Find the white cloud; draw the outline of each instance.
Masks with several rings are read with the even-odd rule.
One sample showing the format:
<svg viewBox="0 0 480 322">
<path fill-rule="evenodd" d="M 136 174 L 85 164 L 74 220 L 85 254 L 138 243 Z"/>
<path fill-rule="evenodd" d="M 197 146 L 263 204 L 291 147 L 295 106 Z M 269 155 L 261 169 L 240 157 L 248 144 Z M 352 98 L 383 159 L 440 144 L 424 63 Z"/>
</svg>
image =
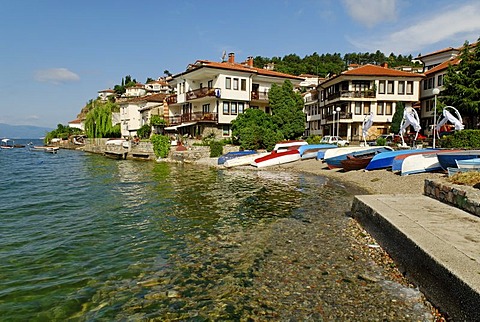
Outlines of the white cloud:
<svg viewBox="0 0 480 322">
<path fill-rule="evenodd" d="M 366 26 L 370 28 L 381 22 L 385 21 L 390 22 L 395 21 L 397 16 L 396 9 L 396 0 L 343 0 L 343 4 L 347 11 L 350 16 L 361 24 Z"/>
<path fill-rule="evenodd" d="M 50 68 L 52 69 L 40 70 L 35 72 L 35 80 L 42 82 L 46 82 L 56 84 L 71 82 L 80 80 L 80 77 L 75 73 L 65 68 Z"/>
<path fill-rule="evenodd" d="M 449 46 L 457 46 L 463 44 L 464 40 L 476 41 L 480 33 L 480 3 L 472 3 L 459 7 L 455 6 L 444 8 L 436 12 L 430 12 L 431 16 L 424 16 L 415 18 L 416 23 L 405 23 L 407 27 L 393 32 L 382 37 L 377 37 L 370 39 L 363 38 L 361 42 L 349 41 L 360 48 L 372 50 L 377 49 L 385 53 L 393 52 L 397 54 L 406 54 L 410 53 L 415 54 L 422 51 L 422 50 L 438 43 L 447 41 L 451 43 Z"/>
</svg>

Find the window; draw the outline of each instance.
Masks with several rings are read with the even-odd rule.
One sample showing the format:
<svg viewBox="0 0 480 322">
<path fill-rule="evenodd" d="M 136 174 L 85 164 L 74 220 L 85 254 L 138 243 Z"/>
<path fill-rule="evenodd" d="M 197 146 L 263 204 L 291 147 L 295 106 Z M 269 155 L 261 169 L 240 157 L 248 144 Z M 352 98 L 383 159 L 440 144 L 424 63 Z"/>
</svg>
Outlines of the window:
<svg viewBox="0 0 480 322">
<path fill-rule="evenodd" d="M 403 81 L 399 81 L 398 84 L 398 94 L 402 95 L 405 94 L 405 82 Z"/>
<path fill-rule="evenodd" d="M 379 94 L 385 94 L 385 81 L 379 81 Z"/>
<path fill-rule="evenodd" d="M 232 102 L 231 105 L 231 113 L 232 115 L 236 115 L 237 113 L 237 104 L 236 102 Z"/>
<path fill-rule="evenodd" d="M 364 102 L 363 113 L 364 115 L 368 115 L 370 112 L 370 102 Z"/>
<path fill-rule="evenodd" d="M 202 107 L 202 112 L 205 113 L 209 113 L 210 111 L 210 104 L 204 104 Z"/>
<path fill-rule="evenodd" d="M 229 102 L 224 102 L 223 105 L 223 113 L 224 115 L 228 115 L 229 113 L 229 111 L 230 107 Z"/>
<path fill-rule="evenodd" d="M 213 80 L 209 80 L 207 84 L 207 85 L 209 89 L 213 88 Z"/>
<path fill-rule="evenodd" d="M 377 110 L 376 114 L 379 115 L 384 115 L 384 102 L 377 102 Z"/>
<path fill-rule="evenodd" d="M 225 136 L 230 136 L 230 126 L 228 125 L 223 125 L 222 130 L 222 135 Z"/>
<path fill-rule="evenodd" d="M 238 105 L 238 113 L 240 114 L 244 113 L 244 104 L 243 102 L 239 102 Z"/>
<path fill-rule="evenodd" d="M 413 82 L 411 81 L 407 81 L 407 85 L 406 90 L 407 95 L 412 95 L 413 93 Z"/>
<path fill-rule="evenodd" d="M 388 115 L 392 115 L 392 103 L 390 102 L 386 102 L 385 114 Z"/>
<path fill-rule="evenodd" d="M 430 78 L 428 78 L 428 89 L 430 89 L 434 87 L 434 78 L 432 77 Z"/>
<path fill-rule="evenodd" d="M 239 80 L 238 78 L 234 78 L 233 81 L 233 88 L 234 90 L 238 90 L 239 88 Z"/>
<path fill-rule="evenodd" d="M 361 113 L 361 102 L 355 102 L 355 113 L 356 115 L 360 115 Z"/>
<path fill-rule="evenodd" d="M 241 79 L 241 89 L 242 91 L 246 91 L 246 79 Z"/>
<path fill-rule="evenodd" d="M 427 80 L 422 80 L 423 84 L 423 89 L 426 90 L 427 90 Z"/>
<path fill-rule="evenodd" d="M 388 81 L 387 86 L 387 94 L 394 94 L 394 81 Z"/>
<path fill-rule="evenodd" d="M 231 78 L 229 77 L 226 78 L 225 87 L 227 89 L 231 89 Z"/>
<path fill-rule="evenodd" d="M 444 82 L 443 83 L 443 79 L 444 75 L 438 75 L 437 80 L 437 84 L 438 86 L 442 86 Z"/>
</svg>

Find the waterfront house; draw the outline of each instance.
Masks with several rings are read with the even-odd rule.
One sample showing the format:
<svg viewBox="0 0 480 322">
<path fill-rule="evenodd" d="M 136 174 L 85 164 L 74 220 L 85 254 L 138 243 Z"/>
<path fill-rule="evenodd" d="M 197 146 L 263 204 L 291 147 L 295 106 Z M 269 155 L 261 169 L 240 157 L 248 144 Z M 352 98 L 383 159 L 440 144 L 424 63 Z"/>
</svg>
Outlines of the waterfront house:
<svg viewBox="0 0 480 322">
<path fill-rule="evenodd" d="M 274 71 L 270 69 L 254 67 L 253 57 L 248 57 L 246 62 L 236 63 L 234 53 L 229 53 L 227 61 L 217 62 L 205 60 L 198 60 L 194 63 L 189 65 L 185 71 L 173 76 L 169 83 L 174 89 L 176 94 L 167 97 L 169 116 L 165 115 L 168 125 L 164 130 L 193 137 L 200 137 L 212 134 L 219 138 L 231 136 L 231 122 L 248 108 L 260 109 L 268 113 L 272 113 L 269 106 L 268 93 L 273 83 L 280 85 L 286 80 L 290 80 L 296 88 L 304 79 L 300 77 Z"/>
<path fill-rule="evenodd" d="M 71 128 L 77 128 L 81 130 L 85 130 L 84 121 L 85 120 L 80 119 L 76 119 L 68 122 L 68 126 Z"/>
<path fill-rule="evenodd" d="M 320 131 L 315 132 L 321 135 L 339 135 L 351 141 L 359 141 L 362 137 L 362 124 L 366 116 L 373 112 L 374 118 L 373 126 L 370 128 L 367 139 L 373 139 L 382 134 L 388 133 L 391 122 L 396 109 L 397 102 L 403 102 L 405 108 L 413 107 L 419 99 L 420 91 L 420 82 L 425 75 L 419 73 L 409 72 L 388 68 L 387 63 L 380 66 L 368 64 L 349 69 L 327 79 L 318 86 L 320 111 L 318 111 L 320 122 Z"/>
<path fill-rule="evenodd" d="M 154 115 L 164 116 L 164 112 L 166 108 L 166 103 L 165 99 L 169 94 L 159 93 L 157 94 L 149 95 L 127 99 L 118 103 L 120 107 L 120 113 L 121 135 L 125 138 L 136 136 L 139 128 L 146 124 L 150 124 L 151 116 Z"/>
<path fill-rule="evenodd" d="M 106 90 L 102 90 L 98 91 L 98 98 L 103 101 L 105 101 L 111 96 L 115 95 L 115 91 L 111 89 L 104 89 Z"/>
</svg>

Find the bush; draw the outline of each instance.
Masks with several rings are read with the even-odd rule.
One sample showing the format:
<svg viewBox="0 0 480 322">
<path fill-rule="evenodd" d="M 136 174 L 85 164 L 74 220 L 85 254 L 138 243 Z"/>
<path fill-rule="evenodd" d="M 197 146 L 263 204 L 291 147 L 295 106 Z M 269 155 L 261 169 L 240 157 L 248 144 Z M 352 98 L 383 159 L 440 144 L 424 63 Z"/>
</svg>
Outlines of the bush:
<svg viewBox="0 0 480 322">
<path fill-rule="evenodd" d="M 309 136 L 306 140 L 308 144 L 319 144 L 321 140 L 322 137 L 317 135 L 312 135 L 314 136 Z"/>
<path fill-rule="evenodd" d="M 138 137 L 139 136 L 141 138 L 146 139 L 150 136 L 151 132 L 151 126 L 147 124 L 146 124 L 137 130 Z"/>
<path fill-rule="evenodd" d="M 378 137 L 376 140 L 376 145 L 379 146 L 383 146 L 387 145 L 387 141 L 386 138 L 382 137 Z"/>
<path fill-rule="evenodd" d="M 475 149 L 480 148 L 480 130 L 463 130 L 457 131 L 454 134 L 442 136 L 439 141 L 439 145 L 443 148 L 456 148 L 471 149 Z"/>
<path fill-rule="evenodd" d="M 170 143 L 170 139 L 168 136 L 155 134 L 151 138 L 151 140 L 153 147 L 154 152 L 157 157 L 165 158 L 168 156 L 170 149 L 171 145 Z"/>
<path fill-rule="evenodd" d="M 223 153 L 223 143 L 220 141 L 211 141 L 210 144 L 210 157 L 218 157 L 222 155 Z"/>
</svg>

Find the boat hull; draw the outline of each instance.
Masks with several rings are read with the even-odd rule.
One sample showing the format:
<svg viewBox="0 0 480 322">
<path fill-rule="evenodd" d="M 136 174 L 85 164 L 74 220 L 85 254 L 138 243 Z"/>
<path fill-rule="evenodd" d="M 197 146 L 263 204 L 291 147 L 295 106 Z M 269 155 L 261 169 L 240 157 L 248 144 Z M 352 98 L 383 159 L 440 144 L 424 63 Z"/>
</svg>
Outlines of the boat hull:
<svg viewBox="0 0 480 322">
<path fill-rule="evenodd" d="M 258 153 L 246 155 L 231 159 L 227 160 L 223 165 L 224 167 L 229 168 L 238 166 L 242 166 L 249 165 L 256 159 L 265 156 L 269 154 L 268 152 L 263 152 L 265 153 Z"/>
<path fill-rule="evenodd" d="M 471 150 L 469 151 L 465 150 L 465 151 L 446 153 L 439 154 L 438 157 L 439 162 L 443 169 L 446 170 L 450 167 L 453 168 L 457 168 L 457 160 L 465 160 L 477 158 L 480 158 L 480 150 Z"/>
<path fill-rule="evenodd" d="M 259 168 L 277 165 L 288 163 L 300 160 L 300 155 L 297 150 L 289 150 L 281 152 L 273 152 L 265 156 L 256 159 L 250 164 L 258 168 Z"/>
<path fill-rule="evenodd" d="M 341 161 L 341 165 L 344 171 L 348 171 L 365 169 L 365 168 L 369 163 L 373 157 L 373 155 L 368 155 L 370 156 L 351 157 Z"/>
<path fill-rule="evenodd" d="M 243 150 L 245 151 L 241 151 L 229 152 L 219 157 L 217 163 L 219 164 L 217 165 L 222 165 L 228 160 L 236 158 L 247 155 L 255 154 L 257 152 L 253 150 Z"/>
<path fill-rule="evenodd" d="M 480 170 L 480 158 L 473 158 L 475 159 L 458 160 L 456 161 L 458 169 L 465 169 Z"/>
<path fill-rule="evenodd" d="M 434 153 L 429 154 L 416 154 L 406 157 L 402 163 L 400 171 L 402 176 L 413 174 L 429 172 L 438 171 L 443 170 L 438 160 L 438 155 Z"/>
<path fill-rule="evenodd" d="M 346 160 L 350 156 L 354 156 L 354 157 L 362 155 L 367 155 L 372 154 L 372 155 L 383 152 L 389 151 L 393 150 L 389 147 L 380 146 L 378 147 L 374 147 L 368 146 L 370 147 L 364 147 L 345 154 L 341 154 L 328 158 L 323 159 L 327 165 L 329 169 L 342 168 L 342 161 Z M 345 148 L 339 148 L 340 150 Z M 344 149 L 349 149 L 348 147 Z"/>
<path fill-rule="evenodd" d="M 380 169 L 391 168 L 393 164 L 393 160 L 400 155 L 415 154 L 432 151 L 432 149 L 417 149 L 415 150 L 401 150 L 393 151 L 377 154 L 370 162 L 366 168 L 367 171 Z"/>
</svg>

